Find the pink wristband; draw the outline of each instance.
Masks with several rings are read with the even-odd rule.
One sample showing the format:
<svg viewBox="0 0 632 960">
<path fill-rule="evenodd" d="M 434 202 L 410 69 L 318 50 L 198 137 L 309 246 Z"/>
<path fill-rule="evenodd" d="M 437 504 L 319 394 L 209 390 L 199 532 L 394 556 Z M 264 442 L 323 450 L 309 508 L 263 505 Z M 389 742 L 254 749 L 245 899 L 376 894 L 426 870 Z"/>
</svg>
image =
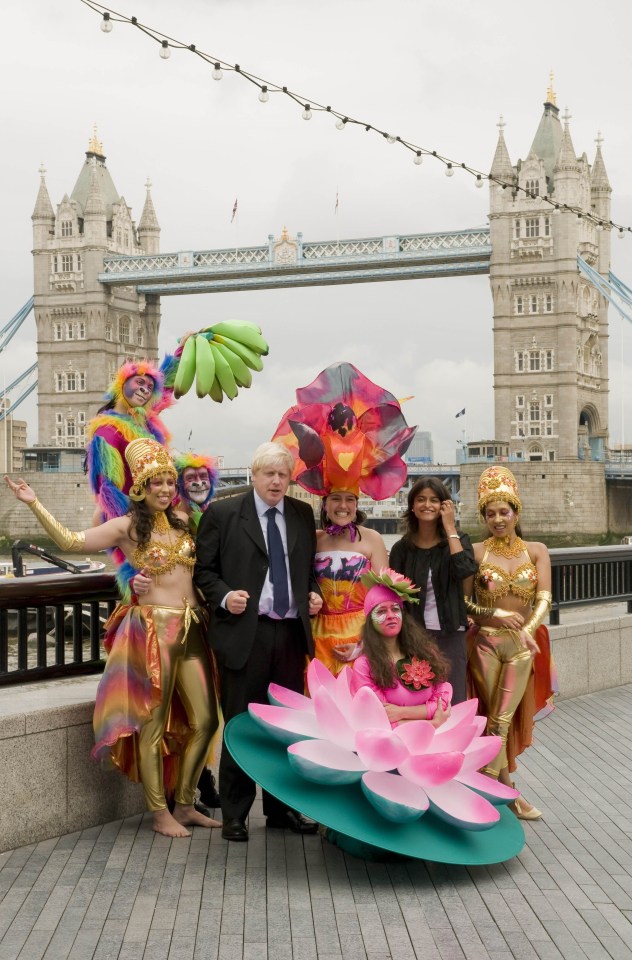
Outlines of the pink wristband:
<svg viewBox="0 0 632 960">
<path fill-rule="evenodd" d="M 427 714 L 426 719 L 431 720 L 433 719 L 437 709 L 438 704 L 436 700 L 430 700 L 425 703 Z"/>
</svg>

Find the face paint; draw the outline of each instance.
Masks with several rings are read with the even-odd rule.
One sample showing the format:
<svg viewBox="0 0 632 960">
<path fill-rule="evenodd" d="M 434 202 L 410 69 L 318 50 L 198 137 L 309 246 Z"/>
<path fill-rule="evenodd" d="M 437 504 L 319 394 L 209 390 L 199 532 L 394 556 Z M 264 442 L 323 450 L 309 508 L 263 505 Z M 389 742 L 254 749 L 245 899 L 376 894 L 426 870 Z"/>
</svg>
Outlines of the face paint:
<svg viewBox="0 0 632 960">
<path fill-rule="evenodd" d="M 126 380 L 123 386 L 123 394 L 129 405 L 133 407 L 140 407 L 145 405 L 150 398 L 155 386 L 153 378 L 145 375 L 134 375 Z"/>
<path fill-rule="evenodd" d="M 186 467 L 182 475 L 183 485 L 187 498 L 191 501 L 199 505 L 204 504 L 209 495 L 211 485 L 208 471 L 206 467 L 195 468 L 191 467 Z"/>
<path fill-rule="evenodd" d="M 370 617 L 372 622 L 377 632 L 385 636 L 397 636 L 401 628 L 403 615 L 401 606 L 395 602 L 385 602 L 379 604 L 371 610 Z"/>
</svg>

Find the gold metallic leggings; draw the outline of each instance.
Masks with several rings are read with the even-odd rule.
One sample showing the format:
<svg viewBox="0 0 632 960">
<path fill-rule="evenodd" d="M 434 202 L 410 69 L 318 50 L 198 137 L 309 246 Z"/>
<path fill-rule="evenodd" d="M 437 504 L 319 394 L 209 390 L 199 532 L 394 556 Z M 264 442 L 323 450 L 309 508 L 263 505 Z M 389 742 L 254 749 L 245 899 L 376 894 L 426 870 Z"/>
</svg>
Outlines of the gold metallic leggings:
<svg viewBox="0 0 632 960">
<path fill-rule="evenodd" d="M 175 802 L 183 804 L 193 804 L 195 795 L 195 790 L 207 756 L 211 739 L 218 725 L 217 700 L 213 682 L 209 653 L 203 637 L 203 625 L 199 611 L 191 608 L 153 607 L 151 615 L 154 622 L 160 650 L 162 699 L 140 731 L 138 739 L 140 773 L 148 810 L 158 811 L 166 808 L 163 774 L 162 744 L 174 690 L 178 694 L 187 716 L 188 724 L 192 732 L 180 758 L 179 774 L 175 792 Z"/>
<path fill-rule="evenodd" d="M 515 632 L 499 628 L 490 634 L 483 627 L 476 636 L 469 658 L 469 666 L 480 705 L 488 717 L 486 733 L 501 736 L 502 746 L 497 757 L 483 771 L 497 777 L 500 772 L 508 764 L 506 746 L 509 727 L 526 689 L 533 666 L 533 658 L 529 650 L 522 647 Z"/>
</svg>

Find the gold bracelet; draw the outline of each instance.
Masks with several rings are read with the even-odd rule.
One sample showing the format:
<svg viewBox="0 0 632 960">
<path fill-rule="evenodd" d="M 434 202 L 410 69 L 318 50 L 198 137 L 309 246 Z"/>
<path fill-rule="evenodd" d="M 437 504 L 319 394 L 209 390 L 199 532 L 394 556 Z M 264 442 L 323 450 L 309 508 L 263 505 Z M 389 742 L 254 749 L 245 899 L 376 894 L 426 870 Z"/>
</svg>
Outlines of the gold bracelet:
<svg viewBox="0 0 632 960">
<path fill-rule="evenodd" d="M 85 548 L 85 532 L 76 533 L 69 530 L 56 520 L 37 499 L 27 504 L 53 542 L 61 549 L 67 552 L 83 552 Z"/>
<path fill-rule="evenodd" d="M 464 599 L 467 613 L 474 617 L 498 618 L 502 619 L 511 616 L 511 612 L 498 608 L 493 608 L 485 607 L 472 601 L 471 596 L 465 596 Z"/>
<path fill-rule="evenodd" d="M 541 625 L 551 609 L 552 601 L 552 593 L 549 591 L 537 591 L 535 598 L 535 606 L 529 619 L 524 625 L 523 629 L 530 634 L 533 638 L 539 626 Z"/>
</svg>

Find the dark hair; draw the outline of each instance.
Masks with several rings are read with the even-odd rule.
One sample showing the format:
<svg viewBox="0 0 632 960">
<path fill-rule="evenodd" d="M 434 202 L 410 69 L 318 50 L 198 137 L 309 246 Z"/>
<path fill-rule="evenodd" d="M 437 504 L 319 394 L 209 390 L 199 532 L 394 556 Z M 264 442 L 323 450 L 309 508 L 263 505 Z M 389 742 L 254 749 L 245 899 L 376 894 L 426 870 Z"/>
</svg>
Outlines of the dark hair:
<svg viewBox="0 0 632 960">
<path fill-rule="evenodd" d="M 451 499 L 450 494 L 444 483 L 437 477 L 420 477 L 412 486 L 408 494 L 406 511 L 402 518 L 403 533 L 406 540 L 412 541 L 418 530 L 418 520 L 414 513 L 414 502 L 419 493 L 426 488 L 431 489 L 438 497 L 441 502 Z M 441 538 L 445 540 L 446 534 L 440 516 L 437 522 L 437 530 Z"/>
<path fill-rule="evenodd" d="M 97 416 L 106 412 L 106 411 L 114 409 L 117 401 L 113 398 L 109 400 L 98 409 L 96 414 Z"/>
<path fill-rule="evenodd" d="M 322 498 L 320 514 L 320 528 L 324 530 L 331 521 L 326 512 L 325 503 L 327 496 Z M 356 507 L 356 515 L 353 522 L 359 527 L 367 519 L 367 515 Z M 361 541 L 361 532 L 358 530 L 358 537 Z M 358 502 L 358 498 L 356 496 L 356 503 Z"/>
<path fill-rule="evenodd" d="M 130 539 L 137 539 L 138 547 L 143 547 L 150 541 L 153 527 L 153 519 L 154 515 L 148 508 L 145 500 L 137 501 L 130 500 L 130 513 L 132 526 L 137 538 L 132 538 L 130 531 Z M 175 530 L 184 531 L 188 531 L 188 524 L 175 515 L 173 507 L 171 504 L 166 509 L 165 514 L 170 526 Z M 149 481 L 144 484 L 146 489 Z"/>
<path fill-rule="evenodd" d="M 487 528 L 485 513 L 487 507 L 491 502 L 506 503 L 513 509 L 517 516 L 519 515 L 516 505 L 506 498 L 501 498 L 499 494 L 499 499 L 496 501 L 489 501 L 484 506 L 479 509 L 479 517 L 482 524 Z M 515 527 L 516 536 L 522 538 L 523 536 L 519 520 L 517 520 Z"/>
<path fill-rule="evenodd" d="M 428 661 L 435 675 L 435 682 L 440 682 L 447 679 L 450 671 L 450 664 L 441 653 L 435 642 L 404 608 L 403 613 L 402 627 L 398 640 L 400 649 L 405 659 L 414 656 Z M 377 685 L 384 689 L 396 687 L 398 680 L 397 671 L 388 654 L 384 638 L 376 629 L 369 616 L 362 629 L 363 654 L 367 657 L 372 676 Z"/>
</svg>

